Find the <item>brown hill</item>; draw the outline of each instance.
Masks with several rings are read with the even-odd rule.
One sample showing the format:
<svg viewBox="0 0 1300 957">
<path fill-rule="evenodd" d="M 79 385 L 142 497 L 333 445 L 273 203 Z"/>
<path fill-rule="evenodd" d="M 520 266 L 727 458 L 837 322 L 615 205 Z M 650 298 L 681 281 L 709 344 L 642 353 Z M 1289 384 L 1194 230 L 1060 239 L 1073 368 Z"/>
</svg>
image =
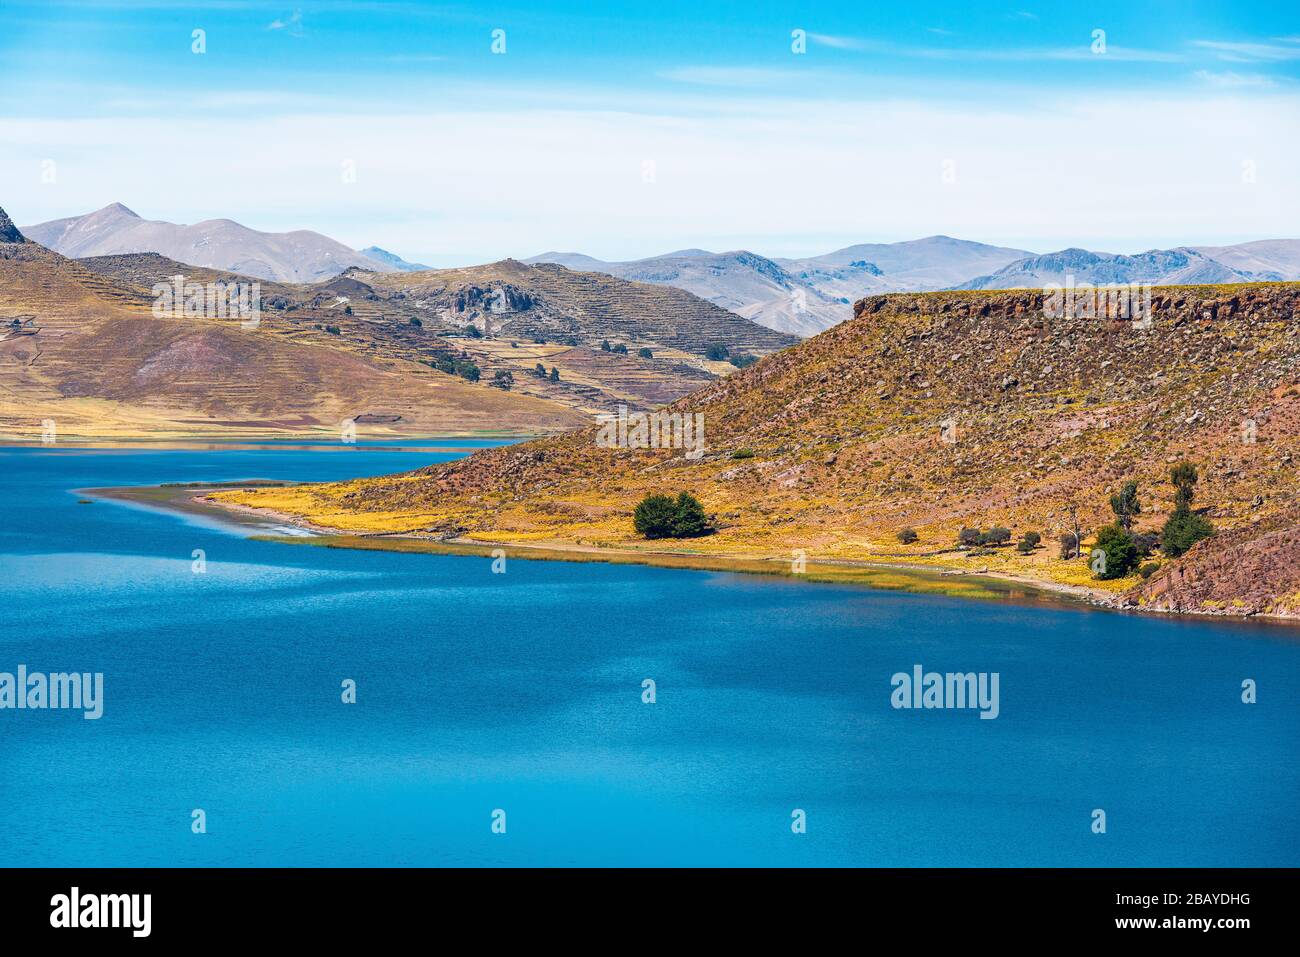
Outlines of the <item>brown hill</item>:
<svg viewBox="0 0 1300 957">
<path fill-rule="evenodd" d="M 536 398 L 588 414 L 620 406 L 650 408 L 681 397 L 736 368 L 729 361 L 708 359 L 709 347 L 722 347 L 730 354 L 761 355 L 797 341 L 726 312 L 687 293 L 549 267 L 529 267 L 509 260 L 468 269 L 388 274 L 355 270 L 316 284 L 261 282 L 261 293 L 270 328 L 300 340 L 322 342 L 367 356 L 446 368 L 452 363 L 477 369 L 479 390 L 509 383 L 512 394 Z M 156 254 L 129 254 L 76 260 L 87 269 L 147 289 L 178 274 L 197 282 L 229 282 L 247 278 L 216 270 L 193 267 Z M 539 363 L 547 375 L 535 374 Z"/>
<path fill-rule="evenodd" d="M 630 524 L 633 506 L 647 492 L 693 491 L 716 518 L 718 534 L 672 545 L 693 551 L 790 557 L 797 548 L 813 558 L 927 562 L 1064 584 L 1095 585 L 1085 563 L 1058 559 L 1055 547 L 1020 556 L 1006 548 L 975 556 L 951 551 L 959 527 L 998 525 L 1019 533 L 1033 529 L 1050 542 L 1077 519 L 1086 530 L 1110 520 L 1108 497 L 1125 479 L 1139 480 L 1144 509 L 1136 528 L 1158 530 L 1173 503 L 1167 479 L 1170 463 L 1187 460 L 1201 468 L 1197 502 L 1224 533 L 1198 546 L 1177 565 L 1200 584 L 1175 603 L 1184 610 L 1251 610 L 1285 614 L 1299 607 L 1292 581 L 1257 562 L 1261 582 L 1239 606 L 1213 557 L 1230 548 L 1271 550 L 1295 529 L 1300 420 L 1300 285 L 1281 283 L 1157 288 L 1150 329 L 1126 320 L 1045 317 L 1042 294 L 1026 291 L 911 294 L 872 297 L 856 303 L 854 319 L 670 405 L 670 412 L 703 414 L 707 452 L 696 461 L 679 451 L 599 448 L 596 428 L 487 452 L 404 476 L 226 496 L 247 505 L 271 507 L 329 526 L 511 541 L 626 548 L 663 547 L 637 539 Z M 1155 579 L 1126 599 L 1159 607 L 1171 601 Z M 900 546 L 894 534 L 906 526 L 918 530 L 918 544 Z M 1106 586 L 1121 592 L 1136 585 L 1133 579 Z"/>
<path fill-rule="evenodd" d="M 797 337 L 767 329 L 683 290 L 672 287 L 624 280 L 600 273 L 575 272 L 550 262 L 530 265 L 510 259 L 482 266 L 408 273 L 348 273 L 376 289 L 413 300 L 420 309 L 462 329 L 473 324 L 480 332 L 529 339 L 537 337 L 575 344 L 599 344 L 604 340 L 624 343 L 630 348 L 666 348 L 702 357 L 715 345 L 731 352 L 764 355 L 799 342 Z"/>
<path fill-rule="evenodd" d="M 552 431 L 589 421 L 572 408 L 547 399 L 507 393 L 437 372 L 415 361 L 384 356 L 358 342 L 311 327 L 309 310 L 302 322 L 285 320 L 280 312 L 268 309 L 258 329 L 242 329 L 238 320 L 155 318 L 151 292 L 142 284 L 98 272 L 31 242 L 0 242 L 0 433 L 28 436 L 41 434 L 44 421 L 53 419 L 59 436 L 168 435 L 321 431 L 337 435 L 344 419 L 371 418 L 387 423 L 381 431 L 426 434 L 487 430 Z M 191 277 L 206 282 L 211 275 L 199 272 Z"/>
</svg>

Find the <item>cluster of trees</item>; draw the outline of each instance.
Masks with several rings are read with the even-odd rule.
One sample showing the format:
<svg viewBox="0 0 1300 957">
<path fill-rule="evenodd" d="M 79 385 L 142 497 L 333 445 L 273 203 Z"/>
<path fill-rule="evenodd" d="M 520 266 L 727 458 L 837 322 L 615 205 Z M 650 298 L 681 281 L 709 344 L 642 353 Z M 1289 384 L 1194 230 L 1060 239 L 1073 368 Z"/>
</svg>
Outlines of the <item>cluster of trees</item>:
<svg viewBox="0 0 1300 957">
<path fill-rule="evenodd" d="M 441 372 L 451 375 L 457 375 L 471 382 L 478 382 L 481 376 L 481 370 L 476 364 L 466 358 L 447 355 L 439 355 L 426 363 Z"/>
<path fill-rule="evenodd" d="M 512 372 L 508 370 L 497 370 L 490 385 L 508 391 L 512 390 L 514 383 L 514 378 Z"/>
<path fill-rule="evenodd" d="M 1159 533 L 1133 533 L 1132 528 L 1134 520 L 1142 511 L 1137 481 L 1128 481 L 1109 501 L 1116 520 L 1098 530 L 1090 564 L 1095 574 L 1102 579 L 1112 579 L 1124 577 L 1136 569 L 1146 575 L 1154 571 L 1157 565 L 1140 565 L 1158 549 L 1169 558 L 1181 556 L 1197 542 L 1214 534 L 1214 527 L 1206 518 L 1190 510 L 1199 476 L 1195 466 L 1185 462 L 1174 466 L 1170 473 L 1170 481 L 1175 490 L 1175 508 Z M 1062 537 L 1062 557 L 1071 557 L 1066 550 L 1078 553 L 1078 543 L 1069 535 Z"/>
<path fill-rule="evenodd" d="M 548 375 L 546 368 L 542 363 L 538 362 L 534 367 L 533 374 L 539 378 L 545 379 L 549 377 L 549 381 L 556 382 L 560 381 L 560 375 L 557 367 L 552 367 Z"/>
<path fill-rule="evenodd" d="M 729 361 L 734 367 L 742 369 L 747 367 L 758 361 L 755 356 L 744 353 L 731 353 L 726 345 L 714 344 L 707 347 L 705 355 L 709 361 Z"/>
<path fill-rule="evenodd" d="M 612 346 L 608 340 L 603 340 L 601 346 L 602 351 L 610 352 L 618 354 L 628 354 L 628 349 L 624 343 L 619 343 Z"/>
<path fill-rule="evenodd" d="M 637 506 L 634 512 L 634 526 L 636 531 L 648 539 L 697 537 L 709 534 L 714 530 L 700 502 L 692 495 L 683 491 L 675 499 L 668 495 L 656 494 L 647 495 Z"/>
</svg>

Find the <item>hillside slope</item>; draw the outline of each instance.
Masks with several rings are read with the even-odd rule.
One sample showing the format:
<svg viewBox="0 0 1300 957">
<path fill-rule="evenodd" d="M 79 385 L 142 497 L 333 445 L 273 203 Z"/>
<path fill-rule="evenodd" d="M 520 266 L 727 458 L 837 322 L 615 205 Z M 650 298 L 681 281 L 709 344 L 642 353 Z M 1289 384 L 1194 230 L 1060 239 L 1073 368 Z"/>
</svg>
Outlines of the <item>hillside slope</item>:
<svg viewBox="0 0 1300 957">
<path fill-rule="evenodd" d="M 548 432 L 590 421 L 575 409 L 544 398 L 510 394 L 445 375 L 415 361 L 383 355 L 360 341 L 326 333 L 306 309 L 300 322 L 267 308 L 257 329 L 243 329 L 237 319 L 155 318 L 148 280 L 179 265 L 155 256 L 97 265 L 103 273 L 51 251 L 6 227 L 0 246 L 0 433 L 23 436 L 41 435 L 45 421 L 52 420 L 59 436 L 321 433 L 337 436 L 344 419 L 374 422 L 362 432 L 431 434 L 479 431 Z M 205 282 L 230 276 L 186 268 L 192 280 Z M 143 283 L 116 273 L 136 275 Z"/>
<path fill-rule="evenodd" d="M 228 493 L 223 500 L 295 514 L 325 526 L 502 541 L 640 549 L 664 547 L 638 538 L 631 528 L 632 507 L 648 492 L 693 491 L 716 518 L 718 534 L 669 546 L 704 553 L 871 560 L 924 563 L 1009 574 L 1049 583 L 1097 586 L 1084 562 L 1061 560 L 1053 547 L 1021 556 L 1006 548 L 977 556 L 952 551 L 958 528 L 972 526 L 1039 531 L 1047 542 L 1071 527 L 1074 510 L 1084 530 L 1109 521 L 1108 497 L 1127 479 L 1139 480 L 1144 508 L 1135 528 L 1158 529 L 1173 505 L 1167 474 L 1173 462 L 1194 461 L 1202 472 L 1196 502 L 1223 531 L 1173 566 L 1212 582 L 1173 606 L 1185 611 L 1300 613 L 1290 571 L 1271 573 L 1262 565 L 1250 595 L 1224 595 L 1213 555 L 1275 533 L 1287 542 L 1295 527 L 1300 458 L 1300 290 L 1294 283 L 1157 288 L 1150 329 L 1125 320 L 1046 319 L 1041 293 L 940 293 L 870 297 L 855 304 L 855 318 L 672 404 L 671 411 L 704 415 L 707 452 L 695 461 L 680 451 L 601 448 L 594 427 L 403 475 L 291 489 Z M 918 543 L 900 546 L 894 534 L 905 526 L 917 529 Z M 1161 605 L 1153 592 L 1131 591 L 1127 601 Z M 1134 588 L 1136 578 L 1106 584 L 1115 593 Z M 1213 604 L 1188 607 L 1200 593 L 1213 594 Z M 1242 441 L 1245 421 L 1253 422 L 1250 442 Z"/>
</svg>

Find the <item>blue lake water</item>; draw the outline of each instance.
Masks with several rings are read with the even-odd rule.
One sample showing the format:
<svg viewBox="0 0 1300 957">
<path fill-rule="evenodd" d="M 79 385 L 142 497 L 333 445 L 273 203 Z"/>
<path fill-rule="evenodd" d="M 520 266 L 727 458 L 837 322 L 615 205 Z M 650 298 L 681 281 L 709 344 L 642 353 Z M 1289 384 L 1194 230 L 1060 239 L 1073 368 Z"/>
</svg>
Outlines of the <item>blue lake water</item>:
<svg viewBox="0 0 1300 957">
<path fill-rule="evenodd" d="M 966 601 L 734 574 L 631 566 L 510 560 L 505 574 L 492 574 L 490 558 L 362 552 L 253 541 L 245 529 L 109 501 L 78 505 L 78 487 L 249 479 L 328 479 L 405 470 L 457 453 L 368 449 L 306 450 L 271 444 L 257 450 L 0 449 L 0 670 L 104 672 L 104 717 L 90 722 L 74 711 L 0 710 L 0 865 L 1300 865 L 1300 629 L 1159 619 L 1080 609 Z M 973 710 L 894 710 L 889 678 L 920 663 L 928 670 L 999 673 L 1000 717 L 982 721 Z M 1241 682 L 1258 682 L 1258 704 L 1241 703 Z M 341 681 L 357 681 L 357 703 L 341 703 Z M 191 833 L 193 809 L 206 811 L 207 834 Z M 644 678 L 657 682 L 657 702 L 641 703 Z M 1091 832 L 1093 809 L 1106 811 L 1106 834 Z M 493 810 L 506 811 L 506 834 L 491 832 Z M 806 833 L 791 832 L 793 809 L 806 812 Z M 206 573 L 192 571 L 193 550 L 206 553 Z"/>
</svg>

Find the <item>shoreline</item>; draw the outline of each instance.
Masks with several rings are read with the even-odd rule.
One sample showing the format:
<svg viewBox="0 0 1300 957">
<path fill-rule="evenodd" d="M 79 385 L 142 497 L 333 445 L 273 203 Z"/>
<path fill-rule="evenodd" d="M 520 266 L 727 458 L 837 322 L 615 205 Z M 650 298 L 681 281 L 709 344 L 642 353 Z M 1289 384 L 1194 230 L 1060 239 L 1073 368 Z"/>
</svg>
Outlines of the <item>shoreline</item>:
<svg viewBox="0 0 1300 957">
<path fill-rule="evenodd" d="M 253 535 L 262 540 L 350 549 L 490 557 L 495 550 L 523 560 L 590 562 L 759 574 L 820 583 L 857 584 L 884 590 L 921 592 L 977 600 L 997 599 L 1075 609 L 1093 609 L 1203 622 L 1212 621 L 1296 628 L 1297 618 L 1272 615 L 1243 615 L 1217 611 L 1170 611 L 1121 603 L 1118 593 L 988 569 L 976 571 L 940 564 L 894 562 L 839 558 L 807 559 L 808 572 L 789 571 L 790 559 L 761 554 L 743 555 L 685 551 L 615 548 L 559 543 L 543 544 L 442 537 L 401 532 L 361 532 L 320 525 L 291 513 L 210 499 L 207 493 L 262 484 L 295 485 L 300 483 L 250 479 L 238 482 L 78 489 L 73 491 L 169 511 L 196 514 L 274 533 L 276 525 L 304 530 L 310 535 Z"/>
<path fill-rule="evenodd" d="M 1027 598 L 1073 607 L 1089 606 L 1125 612 L 1114 600 L 1113 593 L 995 571 L 972 571 L 939 564 L 908 563 L 834 558 L 808 558 L 810 572 L 796 573 L 789 570 L 790 560 L 762 554 L 734 555 L 659 549 L 625 549 L 557 543 L 546 544 L 450 538 L 401 532 L 358 532 L 317 524 L 300 516 L 271 509 L 213 500 L 206 493 L 237 487 L 253 487 L 264 482 L 253 479 L 216 485 L 151 486 L 78 489 L 82 493 L 175 511 L 220 517 L 239 525 L 273 531 L 277 524 L 310 532 L 312 537 L 263 535 L 253 537 L 330 547 L 487 556 L 498 548 L 526 560 L 596 561 L 605 563 L 736 571 L 815 581 L 855 581 L 854 573 L 864 573 L 862 583 L 871 585 L 870 573 L 890 573 L 933 583 L 934 589 L 960 597 L 978 587 L 996 583 L 999 595 L 1022 594 Z"/>
</svg>

